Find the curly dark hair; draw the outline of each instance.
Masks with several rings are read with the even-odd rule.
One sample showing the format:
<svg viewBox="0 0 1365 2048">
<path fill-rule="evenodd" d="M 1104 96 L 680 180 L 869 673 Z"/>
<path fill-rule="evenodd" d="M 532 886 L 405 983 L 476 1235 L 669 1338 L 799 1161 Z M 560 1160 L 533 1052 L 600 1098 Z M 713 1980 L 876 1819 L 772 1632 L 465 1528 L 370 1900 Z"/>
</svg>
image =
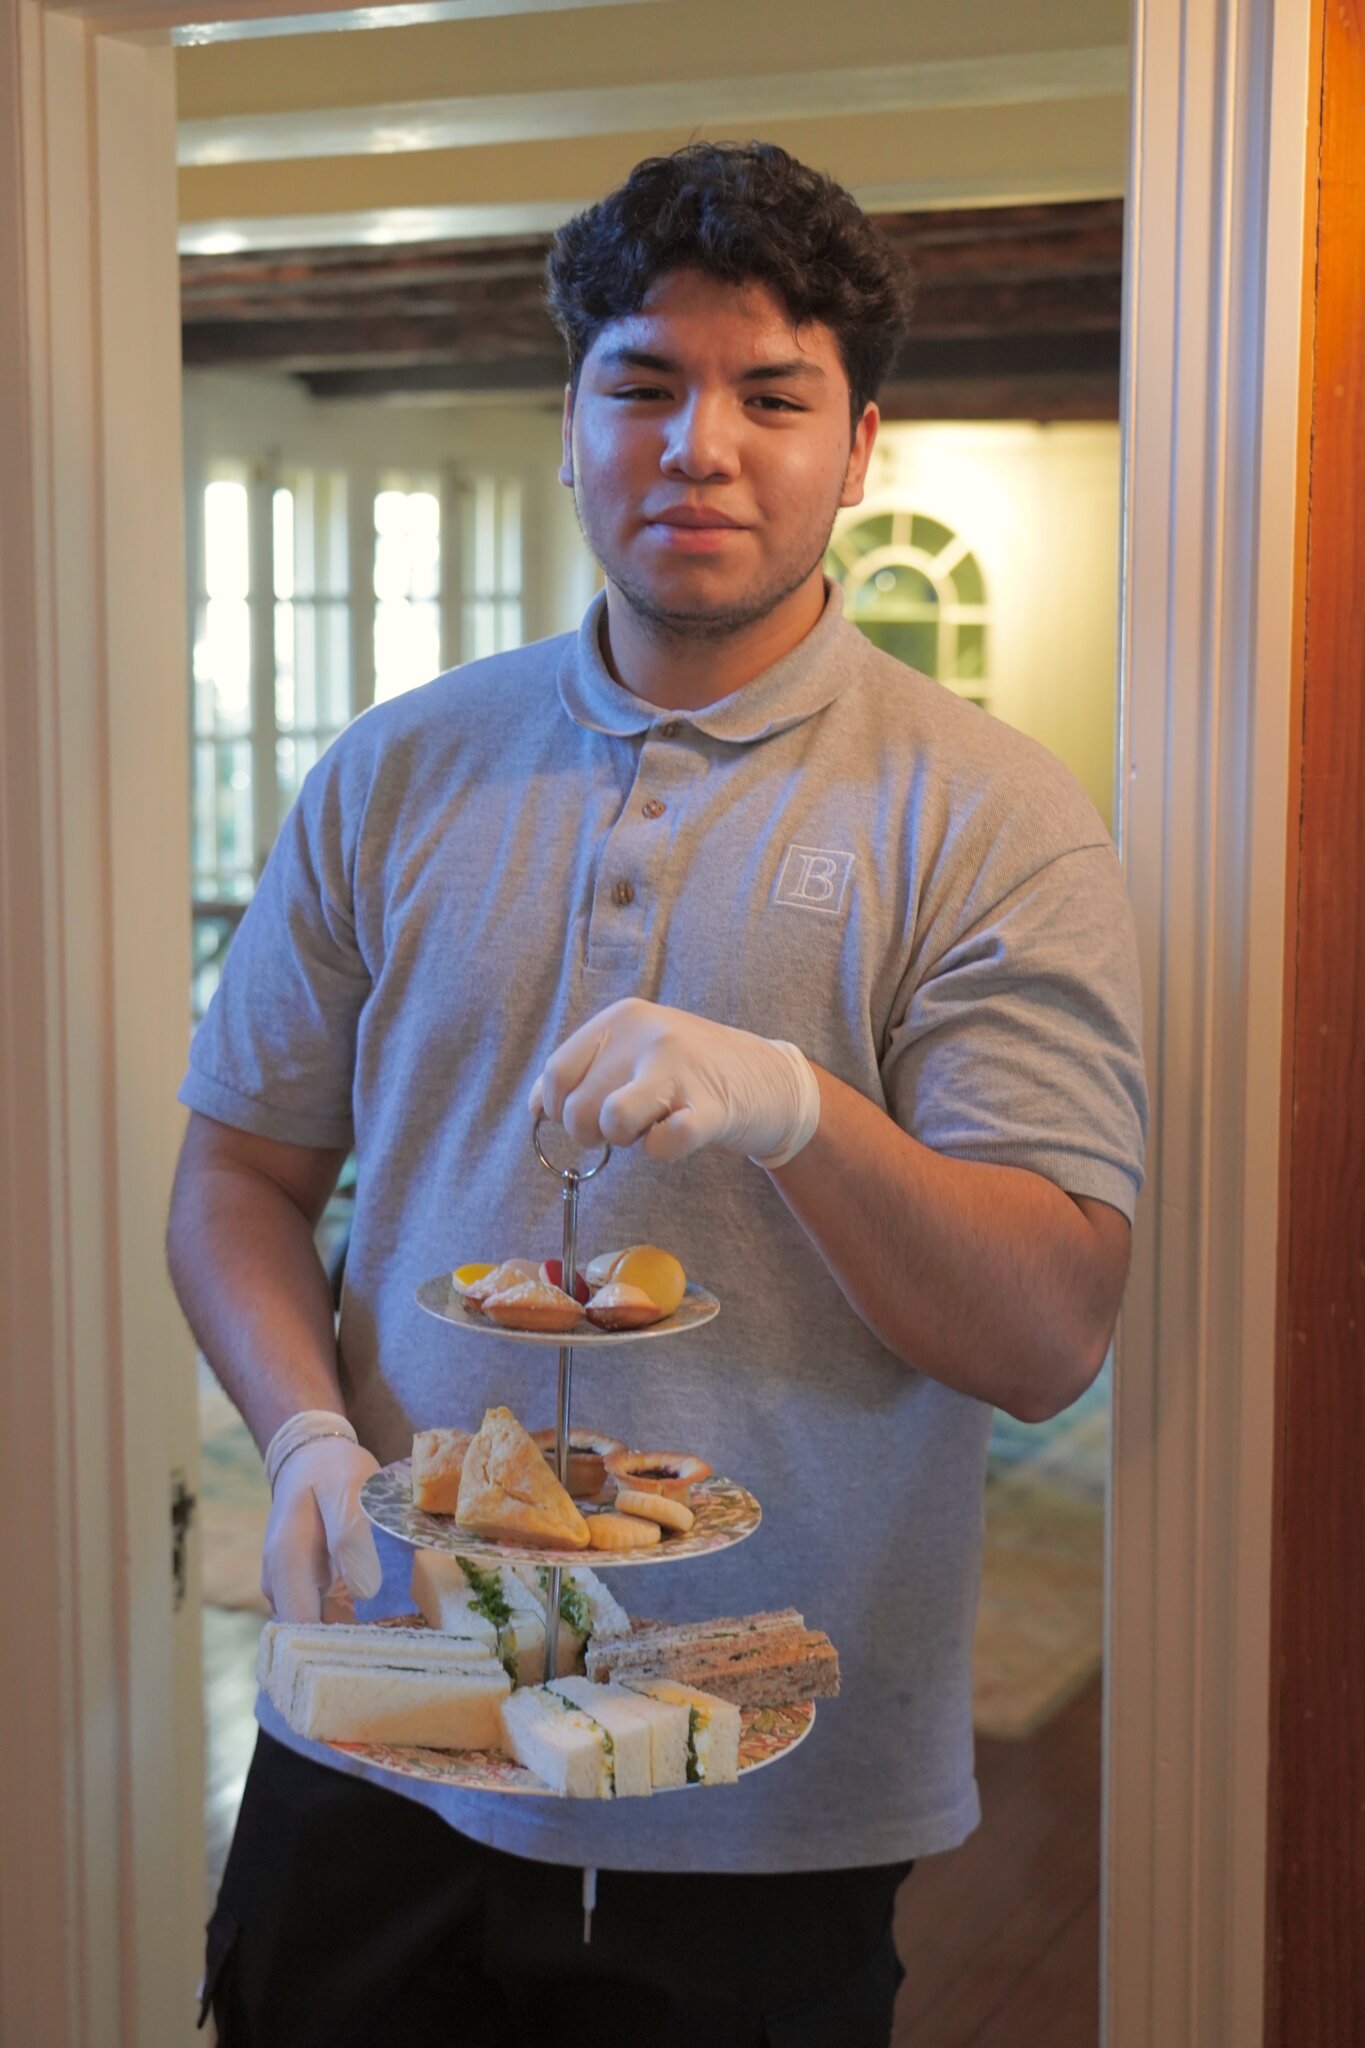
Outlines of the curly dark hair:
<svg viewBox="0 0 1365 2048">
<path fill-rule="evenodd" d="M 597 335 L 609 322 L 639 311 L 652 283 L 667 273 L 690 268 L 726 284 L 763 283 L 785 307 L 795 326 L 817 320 L 833 330 L 848 379 L 854 425 L 892 367 L 908 323 L 909 289 L 903 262 L 849 194 L 828 175 L 805 166 L 775 143 L 698 143 L 638 163 L 622 186 L 568 221 L 555 236 L 547 260 L 546 304 L 568 347 L 570 381 L 575 392 L 583 363 Z"/>
</svg>

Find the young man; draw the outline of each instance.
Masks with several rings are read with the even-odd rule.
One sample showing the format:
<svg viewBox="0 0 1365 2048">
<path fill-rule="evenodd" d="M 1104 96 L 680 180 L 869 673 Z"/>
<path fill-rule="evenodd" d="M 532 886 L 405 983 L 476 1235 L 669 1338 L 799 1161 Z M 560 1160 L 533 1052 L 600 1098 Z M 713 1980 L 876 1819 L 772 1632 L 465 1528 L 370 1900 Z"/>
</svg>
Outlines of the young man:
<svg viewBox="0 0 1365 2048">
<path fill-rule="evenodd" d="M 607 583 L 576 633 L 464 668 L 357 720 L 309 778 L 243 923 L 181 1094 L 192 1110 L 168 1240 L 176 1286 L 203 1348 L 265 1449 L 275 1492 L 262 1578 L 280 1615 L 407 1609 L 407 1554 L 385 1541 L 382 1568 L 356 1498 L 365 1477 L 435 1422 L 475 1427 L 487 1403 L 506 1400 L 531 1428 L 551 1421 L 552 1389 L 521 1352 L 444 1336 L 414 1305 L 419 1282 L 466 1259 L 556 1248 L 558 1191 L 532 1157 L 528 1105 L 560 1118 L 579 1144 L 623 1147 L 583 1200 L 587 1250 L 650 1238 L 721 1295 L 723 1316 L 689 1342 L 578 1365 L 575 1415 L 634 1443 L 694 1448 L 757 1492 L 766 1516 L 755 1542 L 684 1572 L 650 1574 L 631 1605 L 678 1617 L 797 1605 L 839 1645 L 844 1685 L 799 1757 L 730 1794 L 605 1806 L 380 1789 L 290 1733 L 268 1709 L 210 1942 L 210 1989 L 225 2043 L 502 2043 L 548 2021 L 561 2041 L 884 2044 L 898 1972 L 889 1931 L 895 1889 L 913 1858 L 957 1845 L 976 1823 L 969 1661 L 990 1406 L 1038 1420 L 1074 1400 L 1100 1367 L 1120 1300 L 1145 1124 L 1133 937 L 1113 847 L 1083 795 L 1051 757 L 872 648 L 844 619 L 820 568 L 836 510 L 859 502 L 904 305 L 894 261 L 846 193 L 770 146 L 696 146 L 648 164 L 556 238 L 549 297 L 570 349 L 562 473 Z M 353 1143 L 359 1180 L 339 1341 L 310 1231 Z M 578 1869 L 602 1872 L 591 1947 L 580 1942 Z"/>
</svg>

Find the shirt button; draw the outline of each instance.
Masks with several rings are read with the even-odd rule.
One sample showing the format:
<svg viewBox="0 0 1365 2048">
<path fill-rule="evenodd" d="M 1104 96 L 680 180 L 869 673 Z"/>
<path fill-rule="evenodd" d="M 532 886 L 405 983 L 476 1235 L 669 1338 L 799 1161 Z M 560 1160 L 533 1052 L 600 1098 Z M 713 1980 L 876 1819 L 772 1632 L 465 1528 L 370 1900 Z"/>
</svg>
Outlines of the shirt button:
<svg viewBox="0 0 1365 2048">
<path fill-rule="evenodd" d="M 627 907 L 633 902 L 635 893 L 631 884 L 627 881 L 622 880 L 615 884 L 612 892 L 614 901 L 618 907 Z"/>
<path fill-rule="evenodd" d="M 665 806 L 663 802 L 652 797 L 642 805 L 642 815 L 649 820 L 655 820 L 664 814 Z"/>
<path fill-rule="evenodd" d="M 677 737 L 681 729 L 679 722 L 670 720 L 660 728 L 661 734 L 665 739 L 673 739 Z"/>
</svg>

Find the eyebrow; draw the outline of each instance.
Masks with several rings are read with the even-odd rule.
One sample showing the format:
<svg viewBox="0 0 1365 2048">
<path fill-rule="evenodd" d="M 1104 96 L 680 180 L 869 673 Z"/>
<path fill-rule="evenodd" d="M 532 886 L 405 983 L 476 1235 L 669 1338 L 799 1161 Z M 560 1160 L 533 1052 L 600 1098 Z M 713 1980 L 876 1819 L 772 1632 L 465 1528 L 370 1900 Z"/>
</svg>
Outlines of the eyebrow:
<svg viewBox="0 0 1365 2048">
<path fill-rule="evenodd" d="M 825 372 L 817 365 L 803 358 L 793 358 L 754 366 L 742 372 L 737 382 L 750 383 L 796 379 L 825 382 Z M 649 352 L 619 345 L 604 352 L 599 360 L 604 368 L 636 367 L 671 374 L 679 373 L 683 366 L 675 360 Z"/>
</svg>

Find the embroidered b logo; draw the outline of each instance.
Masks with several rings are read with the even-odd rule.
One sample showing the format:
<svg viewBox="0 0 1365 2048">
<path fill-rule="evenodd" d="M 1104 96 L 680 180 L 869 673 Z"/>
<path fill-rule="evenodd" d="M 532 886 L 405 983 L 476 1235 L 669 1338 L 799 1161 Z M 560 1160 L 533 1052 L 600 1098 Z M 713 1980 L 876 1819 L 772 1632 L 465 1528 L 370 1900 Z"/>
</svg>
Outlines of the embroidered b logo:
<svg viewBox="0 0 1365 2048">
<path fill-rule="evenodd" d="M 851 876 L 854 858 L 852 853 L 810 847 L 793 843 L 787 848 L 774 893 L 774 901 L 792 907 L 836 916 L 840 914 Z"/>
</svg>

